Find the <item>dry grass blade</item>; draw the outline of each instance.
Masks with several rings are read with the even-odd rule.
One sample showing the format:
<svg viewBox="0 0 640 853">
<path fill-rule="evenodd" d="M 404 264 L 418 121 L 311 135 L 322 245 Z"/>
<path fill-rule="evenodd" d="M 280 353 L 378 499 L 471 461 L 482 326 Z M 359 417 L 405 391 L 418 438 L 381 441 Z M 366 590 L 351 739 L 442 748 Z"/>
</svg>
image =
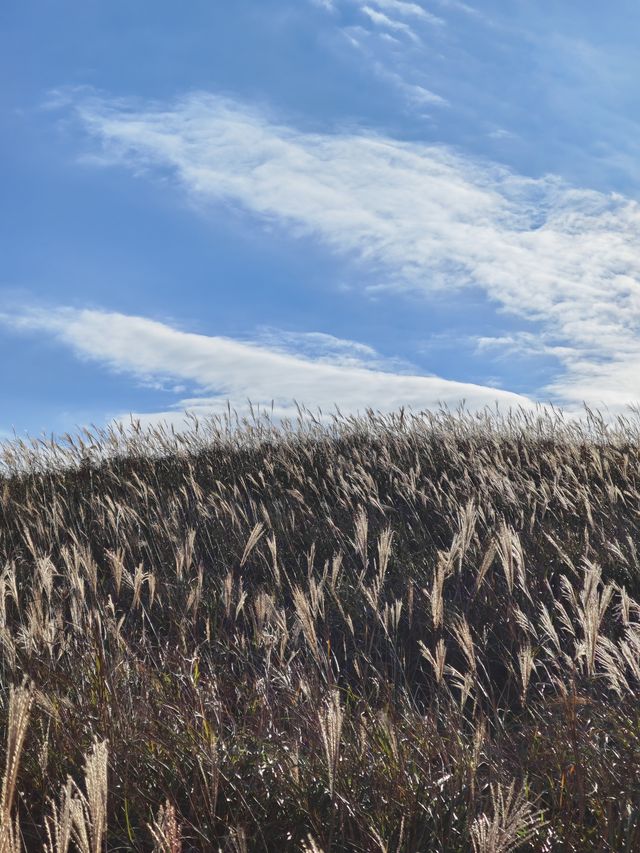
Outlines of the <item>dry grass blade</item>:
<svg viewBox="0 0 640 853">
<path fill-rule="evenodd" d="M 33 699 L 32 691 L 24 687 L 16 688 L 11 687 L 10 692 L 7 726 L 7 735 L 5 769 L 2 783 L 0 809 L 0 853 L 18 853 L 21 847 L 18 818 L 12 815 L 19 765 L 28 725 Z"/>
<path fill-rule="evenodd" d="M 535 657 L 530 643 L 526 642 L 520 649 L 517 656 L 522 688 L 521 700 L 524 704 L 532 672 L 535 670 Z"/>
<path fill-rule="evenodd" d="M 471 826 L 470 832 L 474 853 L 509 853 L 530 842 L 544 826 L 541 813 L 527 801 L 521 788 L 516 795 L 514 781 L 507 787 L 496 785 L 491 787 L 492 815 L 482 814 L 475 819 Z"/>
<path fill-rule="evenodd" d="M 241 826 L 236 828 L 232 829 L 227 838 L 224 849 L 225 853 L 249 853 L 248 843 L 245 829 Z"/>
<path fill-rule="evenodd" d="M 433 654 L 421 640 L 420 647 L 422 655 L 427 659 L 433 668 L 437 684 L 441 684 L 444 676 L 446 656 L 446 648 L 444 640 L 442 638 L 437 641 Z"/>
<path fill-rule="evenodd" d="M 50 814 L 45 817 L 45 825 L 47 840 L 44 847 L 45 853 L 67 853 L 72 837 L 72 807 L 73 785 L 72 780 L 67 780 L 61 791 L 59 804 L 49 800 Z"/>
<path fill-rule="evenodd" d="M 379 588 L 382 586 L 391 554 L 394 533 L 389 526 L 380 534 L 378 541 L 378 584 Z"/>
<path fill-rule="evenodd" d="M 177 818 L 175 806 L 167 801 L 164 806 L 160 806 L 156 819 L 150 827 L 150 831 L 154 840 L 154 853 L 181 853 L 182 849 L 182 844 L 180 828 Z"/>
<path fill-rule="evenodd" d="M 71 800 L 72 826 L 73 839 L 81 853 L 101 853 L 107 826 L 107 790 L 108 750 L 106 742 L 96 742 L 85 759 L 85 793 L 76 784 L 74 794 Z"/>
<path fill-rule="evenodd" d="M 292 596 L 296 613 L 305 639 L 310 650 L 315 660 L 320 664 L 320 653 L 314 615 L 312 609 L 312 605 L 302 589 L 296 586 L 292 591 Z"/>
<path fill-rule="evenodd" d="M 12 822 L 11 819 L 0 827 L 0 853 L 20 853 L 23 849 L 20 834 L 20 826 L 17 814 Z"/>
<path fill-rule="evenodd" d="M 302 848 L 303 853 L 324 853 L 323 849 L 316 841 L 312 835 L 308 835 L 306 840 L 302 844 Z"/>
<path fill-rule="evenodd" d="M 340 756 L 341 736 L 343 721 L 343 713 L 338 690 L 333 689 L 326 701 L 324 708 L 319 712 L 318 717 L 326 761 L 329 792 L 332 797 L 334 793 L 337 769 Z"/>
<path fill-rule="evenodd" d="M 265 530 L 263 522 L 258 522 L 253 528 L 245 546 L 243 554 L 240 561 L 240 568 L 244 567 L 250 555 L 262 537 Z"/>
<path fill-rule="evenodd" d="M 33 700 L 32 691 L 24 687 L 16 688 L 11 687 L 10 691 L 8 717 L 5 767 L 0 798 L 0 818 L 3 826 L 10 826 L 12 810 L 21 755 L 27 731 Z"/>
<path fill-rule="evenodd" d="M 369 526 L 367 514 L 363 507 L 359 507 L 355 515 L 354 522 L 354 545 L 356 552 L 361 558 L 363 565 L 366 565 L 368 558 L 368 534 Z"/>
<path fill-rule="evenodd" d="M 464 615 L 455 620 L 452 625 L 452 632 L 457 641 L 471 672 L 476 672 L 476 658 L 475 647 L 470 627 Z"/>
<path fill-rule="evenodd" d="M 444 611 L 443 590 L 446 577 L 447 567 L 447 560 L 445 555 L 439 553 L 434 573 L 433 583 L 430 598 L 433 626 L 436 630 L 441 627 L 443 623 Z"/>
</svg>

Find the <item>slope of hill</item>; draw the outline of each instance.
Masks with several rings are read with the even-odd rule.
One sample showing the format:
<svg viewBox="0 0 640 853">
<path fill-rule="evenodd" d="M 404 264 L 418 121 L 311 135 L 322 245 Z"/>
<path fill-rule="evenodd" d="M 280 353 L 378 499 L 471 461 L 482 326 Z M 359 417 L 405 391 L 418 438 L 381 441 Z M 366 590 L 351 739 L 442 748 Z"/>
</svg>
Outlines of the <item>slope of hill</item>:
<svg viewBox="0 0 640 853">
<path fill-rule="evenodd" d="M 41 849 L 49 827 L 51 851 L 65 850 L 67 830 L 75 838 L 69 850 L 177 850 L 444 851 L 631 851 L 640 849 L 640 605 L 640 434 L 631 422 L 607 427 L 593 415 L 579 427 L 548 415 L 507 418 L 405 414 L 321 423 L 306 418 L 292 429 L 265 424 L 195 424 L 190 433 L 99 433 L 62 445 L 7 445 L 0 491 L 0 686 L 8 752 L 0 830 L 6 849 Z"/>
</svg>

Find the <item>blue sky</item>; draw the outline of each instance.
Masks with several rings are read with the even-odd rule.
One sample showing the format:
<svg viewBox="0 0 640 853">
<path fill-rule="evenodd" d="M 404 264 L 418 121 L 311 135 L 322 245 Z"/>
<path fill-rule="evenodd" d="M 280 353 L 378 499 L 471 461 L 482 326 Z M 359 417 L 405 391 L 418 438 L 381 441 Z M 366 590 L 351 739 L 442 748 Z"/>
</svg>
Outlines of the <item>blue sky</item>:
<svg viewBox="0 0 640 853">
<path fill-rule="evenodd" d="M 335 402 L 344 410 L 438 407 L 439 403 L 508 406 L 550 401 L 570 411 L 588 404 L 620 412 L 640 398 L 640 102 L 638 98 L 640 6 L 633 2 L 473 2 L 446 0 L 237 0 L 233 4 L 72 0 L 9 0 L 0 6 L 0 187 L 0 434 L 60 432 L 133 414 L 147 420 L 180 419 L 185 408 L 204 414 L 251 401 L 287 415 L 295 400 L 327 411 Z"/>
</svg>

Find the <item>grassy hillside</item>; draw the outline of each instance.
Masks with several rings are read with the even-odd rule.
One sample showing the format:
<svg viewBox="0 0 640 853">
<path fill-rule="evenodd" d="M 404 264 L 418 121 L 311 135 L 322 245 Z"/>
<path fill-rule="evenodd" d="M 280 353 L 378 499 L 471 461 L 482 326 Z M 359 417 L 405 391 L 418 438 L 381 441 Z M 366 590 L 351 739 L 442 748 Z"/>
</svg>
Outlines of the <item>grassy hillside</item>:
<svg viewBox="0 0 640 853">
<path fill-rule="evenodd" d="M 400 415 L 318 424 L 307 418 L 294 429 L 254 425 L 199 424 L 188 435 L 101 433 L 66 444 L 5 447 L 0 499 L 0 716 L 8 741 L 8 758 L 0 810 L 0 850 L 41 850 L 49 827 L 49 849 L 87 850 L 336 851 L 640 851 L 640 556 L 640 434 L 631 423 L 608 429 L 594 417 L 578 429 L 551 417 L 510 419 Z"/>
</svg>

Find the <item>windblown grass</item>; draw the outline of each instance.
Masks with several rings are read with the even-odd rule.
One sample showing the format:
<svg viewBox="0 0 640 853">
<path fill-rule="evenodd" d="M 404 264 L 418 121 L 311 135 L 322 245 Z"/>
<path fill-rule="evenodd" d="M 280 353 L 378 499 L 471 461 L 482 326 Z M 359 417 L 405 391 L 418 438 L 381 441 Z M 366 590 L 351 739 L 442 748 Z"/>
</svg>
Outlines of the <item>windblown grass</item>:
<svg viewBox="0 0 640 853">
<path fill-rule="evenodd" d="M 476 851 L 640 851 L 640 531 L 640 433 L 634 421 L 607 426 L 594 414 L 578 425 L 550 415 L 499 418 L 402 414 L 319 423 L 306 416 L 293 428 L 265 423 L 197 422 L 189 432 L 99 431 L 57 443 L 14 443 L 4 448 L 0 490 L 0 715 L 6 730 L 6 766 L 0 806 L 0 853 L 121 850 L 192 851 Z"/>
</svg>

